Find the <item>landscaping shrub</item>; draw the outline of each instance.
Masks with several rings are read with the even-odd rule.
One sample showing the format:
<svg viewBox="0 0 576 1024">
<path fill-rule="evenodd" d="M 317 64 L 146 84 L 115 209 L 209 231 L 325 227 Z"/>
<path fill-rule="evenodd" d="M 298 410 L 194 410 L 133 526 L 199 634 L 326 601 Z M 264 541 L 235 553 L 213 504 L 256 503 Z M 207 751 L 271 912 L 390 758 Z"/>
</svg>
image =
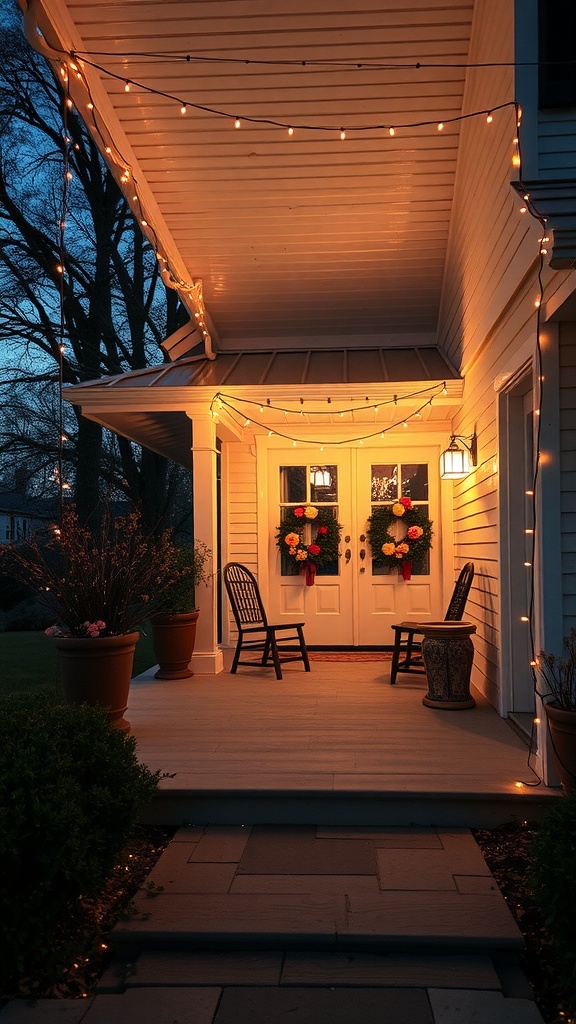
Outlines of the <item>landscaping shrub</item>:
<svg viewBox="0 0 576 1024">
<path fill-rule="evenodd" d="M 530 883 L 533 887 L 535 900 L 544 917 L 545 923 L 557 950 L 559 971 L 568 998 L 570 1011 L 576 1008 L 576 792 L 558 800 L 548 812 L 540 824 L 531 848 L 532 868 Z"/>
<path fill-rule="evenodd" d="M 38 988 L 80 950 L 70 948 L 70 922 L 79 911 L 81 899 L 95 893 L 102 885 L 120 853 L 143 805 L 153 798 L 160 776 L 137 762 L 134 738 L 112 731 L 103 712 L 86 706 L 60 705 L 52 695 L 15 695 L 0 697 L 0 953 L 0 995 L 13 992 L 21 978 L 33 979 Z"/>
</svg>

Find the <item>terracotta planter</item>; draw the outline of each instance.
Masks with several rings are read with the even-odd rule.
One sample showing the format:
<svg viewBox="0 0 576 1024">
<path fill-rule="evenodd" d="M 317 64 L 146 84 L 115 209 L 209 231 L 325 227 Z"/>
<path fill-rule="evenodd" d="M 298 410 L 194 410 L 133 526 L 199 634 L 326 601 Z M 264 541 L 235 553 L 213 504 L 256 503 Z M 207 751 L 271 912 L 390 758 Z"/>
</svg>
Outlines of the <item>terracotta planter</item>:
<svg viewBox="0 0 576 1024">
<path fill-rule="evenodd" d="M 544 704 L 547 717 L 556 767 L 564 792 L 568 794 L 576 791 L 576 711 L 565 710 L 553 702 Z"/>
<path fill-rule="evenodd" d="M 153 643 L 159 669 L 155 674 L 155 678 L 164 679 L 175 679 L 192 677 L 193 673 L 189 666 L 194 648 L 196 633 L 196 626 L 199 612 L 195 610 L 187 613 L 170 614 L 156 614 L 151 619 Z"/>
<path fill-rule="evenodd" d="M 428 681 L 428 694 L 422 699 L 425 706 L 449 710 L 465 709 L 475 707 L 475 701 L 470 692 L 470 680 L 474 654 L 474 649 L 471 636 L 476 630 L 476 625 L 464 622 L 431 622 L 421 626 L 423 634 L 422 653 Z"/>
<path fill-rule="evenodd" d="M 62 683 L 67 703 L 80 704 L 84 703 L 105 709 L 112 727 L 122 732 L 129 732 L 130 724 L 124 717 L 127 707 L 136 644 L 140 635 L 138 631 L 120 636 L 89 638 L 63 637 L 52 638 L 59 653 Z"/>
</svg>

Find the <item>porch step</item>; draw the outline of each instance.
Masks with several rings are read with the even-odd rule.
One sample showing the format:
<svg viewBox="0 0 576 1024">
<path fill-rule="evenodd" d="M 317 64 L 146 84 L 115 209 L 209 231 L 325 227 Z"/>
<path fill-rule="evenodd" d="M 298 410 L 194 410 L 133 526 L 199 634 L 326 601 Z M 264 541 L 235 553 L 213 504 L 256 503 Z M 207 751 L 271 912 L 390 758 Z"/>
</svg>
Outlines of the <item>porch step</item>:
<svg viewBox="0 0 576 1024">
<path fill-rule="evenodd" d="M 450 790 L 451 779 L 431 775 L 427 780 L 429 789 L 418 791 L 422 778 L 402 777 L 402 788 L 390 788 L 390 779 L 374 777 L 366 788 L 340 789 L 290 788 L 279 783 L 278 788 L 183 788 L 170 783 L 162 784 L 154 800 L 142 814 L 142 822 L 175 828 L 190 822 L 217 824 L 289 824 L 333 826 L 343 822 L 350 826 L 431 826 L 477 828 L 492 828 L 511 821 L 539 821 L 555 799 L 559 798 L 560 790 L 524 787 L 510 792 L 510 787 L 496 785 L 490 789 L 466 788 L 465 780 L 460 779 L 461 790 Z"/>
<path fill-rule="evenodd" d="M 294 950 L 373 954 L 497 954 L 522 950 L 523 939 L 475 841 L 467 829 L 419 827 L 412 828 L 257 825 L 199 825 L 180 829 L 161 857 L 135 902 L 135 916 L 115 926 L 112 943 L 121 957 L 132 959 L 144 950 Z"/>
</svg>

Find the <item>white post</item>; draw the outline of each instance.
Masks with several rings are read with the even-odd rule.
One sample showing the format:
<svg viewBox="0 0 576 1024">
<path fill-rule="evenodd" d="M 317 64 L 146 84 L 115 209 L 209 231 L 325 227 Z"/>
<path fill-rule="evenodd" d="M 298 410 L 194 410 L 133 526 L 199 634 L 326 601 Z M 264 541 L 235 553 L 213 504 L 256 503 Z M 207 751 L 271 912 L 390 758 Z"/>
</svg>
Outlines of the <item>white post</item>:
<svg viewBox="0 0 576 1024">
<path fill-rule="evenodd" d="M 217 456 L 215 423 L 208 409 L 200 412 L 187 412 L 192 421 L 192 457 L 193 481 L 194 537 L 208 546 L 212 553 L 212 572 L 216 569 L 218 550 L 217 493 Z M 202 583 L 196 590 L 196 605 L 200 612 L 197 628 L 195 648 L 191 666 L 194 673 L 215 674 L 223 671 L 223 655 L 218 645 L 217 630 L 217 601 L 218 579 L 213 575 L 206 587 Z"/>
</svg>

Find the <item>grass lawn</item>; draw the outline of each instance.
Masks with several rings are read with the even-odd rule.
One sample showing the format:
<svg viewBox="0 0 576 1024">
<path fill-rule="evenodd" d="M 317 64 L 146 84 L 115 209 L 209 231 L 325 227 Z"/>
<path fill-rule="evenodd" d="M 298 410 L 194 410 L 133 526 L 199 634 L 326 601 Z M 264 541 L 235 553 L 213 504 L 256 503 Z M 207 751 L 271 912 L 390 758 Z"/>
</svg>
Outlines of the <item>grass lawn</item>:
<svg viewBox="0 0 576 1024">
<path fill-rule="evenodd" d="M 19 692 L 34 692 L 47 689 L 62 693 L 59 681 L 57 652 L 54 646 L 42 631 L 26 632 L 0 632 L 0 662 L 2 669 L 0 676 L 0 694 Z M 151 631 L 147 630 L 146 635 L 142 634 L 136 648 L 133 674 L 138 675 L 156 663 L 152 646 Z"/>
</svg>

